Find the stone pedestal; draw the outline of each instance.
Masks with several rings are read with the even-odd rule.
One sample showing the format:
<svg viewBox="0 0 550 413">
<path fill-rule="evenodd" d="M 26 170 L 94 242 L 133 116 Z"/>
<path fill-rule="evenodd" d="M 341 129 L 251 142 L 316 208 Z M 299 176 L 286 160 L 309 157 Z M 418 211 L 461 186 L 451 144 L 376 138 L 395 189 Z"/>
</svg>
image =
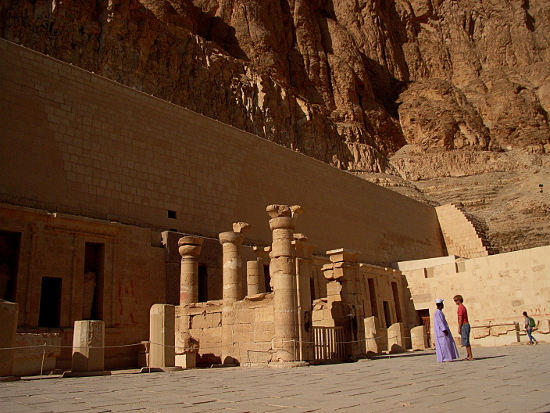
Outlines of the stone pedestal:
<svg viewBox="0 0 550 413">
<path fill-rule="evenodd" d="M 222 364 L 234 364 L 238 362 L 238 356 L 235 352 L 234 347 L 235 338 L 233 337 L 233 333 L 235 321 L 235 312 L 233 305 L 236 301 L 242 299 L 242 269 L 240 247 L 244 239 L 243 233 L 250 228 L 249 224 L 243 222 L 233 223 L 233 231 L 224 232 L 219 234 L 219 239 L 223 249 L 223 297 L 222 320 Z"/>
<path fill-rule="evenodd" d="M 105 375 L 111 373 L 104 370 L 105 323 L 100 320 L 83 320 L 81 321 L 75 321 L 74 326 L 72 363 L 71 372 L 64 373 L 63 377 L 95 375 Z"/>
<path fill-rule="evenodd" d="M 421 325 L 411 329 L 411 336 L 412 350 L 423 350 L 427 348 L 427 337 L 425 329 L 425 326 Z"/>
<path fill-rule="evenodd" d="M 378 340 L 377 335 L 377 322 L 376 317 L 372 316 L 364 319 L 366 350 L 368 352 L 377 353 L 379 352 L 379 348 L 377 340 Z"/>
<path fill-rule="evenodd" d="M 399 353 L 405 351 L 404 338 L 404 327 L 402 323 L 394 323 L 387 329 L 388 345 L 388 351 L 391 353 Z"/>
<path fill-rule="evenodd" d="M 156 368 L 175 367 L 175 306 L 167 304 L 154 304 L 150 310 L 150 342 L 149 367 Z"/>
<path fill-rule="evenodd" d="M 189 353 L 180 354 L 176 356 L 176 364 L 181 367 L 185 369 L 196 368 L 197 353 L 193 352 L 187 352 Z"/>
<path fill-rule="evenodd" d="M 0 300 L 0 377 L 10 377 L 12 374 L 14 351 L 12 348 L 16 345 L 15 344 L 18 316 L 18 304 L 2 300 Z"/>
<path fill-rule="evenodd" d="M 274 300 L 274 334 L 273 345 L 275 352 L 275 357 L 273 361 L 291 363 L 297 361 L 299 355 L 297 349 L 299 341 L 298 324 L 297 293 L 295 252 L 292 242 L 295 225 L 297 217 L 303 210 L 298 206 L 289 207 L 285 205 L 269 205 L 266 210 L 271 218 L 269 224 L 273 234 L 272 249 L 270 253 L 270 272 L 273 286 Z"/>
</svg>

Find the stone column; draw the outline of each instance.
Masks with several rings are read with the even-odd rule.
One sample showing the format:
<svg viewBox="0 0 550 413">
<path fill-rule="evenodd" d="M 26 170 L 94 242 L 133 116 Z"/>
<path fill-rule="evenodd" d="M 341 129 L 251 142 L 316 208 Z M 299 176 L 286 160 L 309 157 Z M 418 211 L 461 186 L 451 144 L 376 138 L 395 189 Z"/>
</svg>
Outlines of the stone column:
<svg viewBox="0 0 550 413">
<path fill-rule="evenodd" d="M 2 300 L 0 300 L 0 377 L 7 377 L 12 375 L 13 359 L 13 355 L 14 351 L 16 334 L 18 318 L 18 304 Z"/>
<path fill-rule="evenodd" d="M 296 269 L 294 245 L 292 245 L 293 237 L 297 216 L 303 212 L 301 206 L 271 205 L 265 208 L 271 218 L 269 222 L 270 228 L 273 232 L 272 250 L 270 254 L 270 272 L 272 280 L 274 296 L 274 336 L 273 345 L 276 352 L 274 361 L 289 362 L 294 362 L 298 360 L 297 344 L 299 340 L 298 327 L 297 300 Z"/>
<path fill-rule="evenodd" d="M 248 223 L 239 222 L 233 224 L 233 231 L 224 232 L 219 234 L 219 239 L 223 249 L 223 299 L 224 303 L 231 303 L 242 298 L 242 267 L 240 253 L 240 246 L 244 239 L 243 235 L 250 227 Z"/>
<path fill-rule="evenodd" d="M 105 323 L 100 320 L 83 320 L 74 322 L 72 366 L 70 373 L 64 373 L 64 377 L 76 376 L 99 375 L 111 374 L 108 372 L 104 371 L 104 356 L 105 334 Z"/>
<path fill-rule="evenodd" d="M 358 295 L 360 294 L 360 288 L 358 288 L 359 268 L 358 258 L 360 253 L 349 249 L 338 249 L 325 252 L 330 257 L 331 263 L 323 267 L 324 272 L 330 284 L 339 284 L 340 288 L 336 285 L 327 286 L 327 291 L 336 291 L 340 290 L 340 304 L 333 299 L 333 303 L 339 311 L 335 311 L 335 324 L 344 327 L 347 333 L 345 338 L 349 343 L 346 347 L 348 354 L 356 356 L 361 355 L 365 353 L 365 334 L 363 326 L 364 312 L 362 301 Z"/>
<path fill-rule="evenodd" d="M 189 332 L 190 326 L 190 318 L 187 313 L 186 306 L 198 302 L 198 258 L 200 255 L 204 239 L 196 236 L 183 236 L 178 241 L 178 250 L 181 257 L 180 284 L 180 298 L 178 331 L 178 346 L 183 347 L 183 352 L 186 354 L 191 352 L 191 344 L 192 340 Z M 179 354 L 177 358 L 182 358 Z"/>
<path fill-rule="evenodd" d="M 222 320 L 222 364 L 233 364 L 238 362 L 239 355 L 235 353 L 234 348 L 235 339 L 233 336 L 233 332 L 235 321 L 235 310 L 232 305 L 238 300 L 242 299 L 242 269 L 240 247 L 244 239 L 244 234 L 250 227 L 249 223 L 239 222 L 233 224 L 233 231 L 224 232 L 219 234 L 219 239 L 223 249 L 223 297 Z"/>
<path fill-rule="evenodd" d="M 186 236 L 179 239 L 178 244 L 178 249 L 181 256 L 180 289 L 180 305 L 186 305 L 198 302 L 198 259 L 204 239 L 200 237 L 192 236 Z"/>
<path fill-rule="evenodd" d="M 167 304 L 154 304 L 150 310 L 150 343 L 149 362 L 148 367 L 155 368 L 175 367 L 175 306 Z"/>
<path fill-rule="evenodd" d="M 315 247 L 309 244 L 307 237 L 302 234 L 294 234 L 294 239 L 293 244 L 295 248 L 297 258 L 296 259 L 298 310 L 298 330 L 300 342 L 299 349 L 299 360 L 312 361 L 314 358 L 314 348 L 312 330 L 312 301 L 311 286 L 313 267 L 313 252 Z"/>
<path fill-rule="evenodd" d="M 255 259 L 257 260 L 247 262 L 247 295 L 249 296 L 267 292 L 266 291 L 265 285 L 264 270 L 264 264 L 262 258 Z"/>
</svg>

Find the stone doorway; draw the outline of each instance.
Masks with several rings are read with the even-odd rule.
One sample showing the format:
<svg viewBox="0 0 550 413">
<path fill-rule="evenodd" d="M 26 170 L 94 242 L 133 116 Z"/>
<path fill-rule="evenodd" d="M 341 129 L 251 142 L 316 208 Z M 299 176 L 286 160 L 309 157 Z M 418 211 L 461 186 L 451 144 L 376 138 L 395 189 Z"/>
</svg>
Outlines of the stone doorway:
<svg viewBox="0 0 550 413">
<path fill-rule="evenodd" d="M 40 307 L 38 327 L 58 328 L 60 327 L 60 323 L 62 288 L 62 278 L 56 277 L 42 277 L 41 290 Z"/>
<path fill-rule="evenodd" d="M 431 326 L 430 315 L 429 309 L 423 309 L 415 311 L 417 312 L 418 324 L 420 324 L 424 326 L 426 337 L 428 343 L 428 347 L 432 345 L 431 340 L 430 330 Z"/>
<path fill-rule="evenodd" d="M 0 231 L 0 298 L 8 301 L 15 302 L 16 300 L 17 272 L 19 257 L 21 237 L 21 233 L 5 231 Z"/>
<path fill-rule="evenodd" d="M 83 292 L 83 320 L 103 320 L 103 301 L 104 279 L 104 244 L 98 243 L 85 242 L 85 249 L 84 281 Z"/>
</svg>

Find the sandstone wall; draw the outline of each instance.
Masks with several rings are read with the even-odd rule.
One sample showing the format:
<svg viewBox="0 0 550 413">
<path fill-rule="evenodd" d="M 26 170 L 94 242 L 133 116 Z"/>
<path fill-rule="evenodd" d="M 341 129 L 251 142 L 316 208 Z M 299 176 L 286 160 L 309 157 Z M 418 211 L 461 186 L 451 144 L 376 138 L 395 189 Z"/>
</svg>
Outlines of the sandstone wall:
<svg viewBox="0 0 550 413">
<path fill-rule="evenodd" d="M 547 321 L 550 317 L 550 279 L 549 275 L 550 261 L 550 246 L 458 261 L 450 256 L 445 264 L 440 259 L 400 263 L 398 265 L 406 276 L 416 310 L 429 309 L 432 315 L 435 310 L 435 299 L 443 298 L 446 307 L 444 311 L 454 336 L 458 336 L 457 327 L 456 307 L 452 299 L 457 294 L 464 296 L 464 303 L 468 310 L 469 321 L 473 328 L 473 345 L 483 345 L 508 344 L 517 340 L 513 323 L 517 322 L 523 330 L 523 319 L 522 312 L 526 311 L 542 325 L 548 325 Z M 500 335 L 506 335 L 506 339 L 498 340 Z M 540 340 L 546 340 L 543 335 Z"/>
<path fill-rule="evenodd" d="M 0 87 L 5 93 L 0 107 L 2 120 L 0 161 L 3 166 L 0 178 L 0 200 L 7 203 L 163 230 L 172 229 L 216 238 L 231 222 L 245 221 L 253 225 L 246 241 L 266 245 L 272 240 L 264 207 L 273 203 L 300 204 L 306 212 L 299 222 L 298 230 L 305 233 L 321 252 L 337 247 L 353 248 L 362 252 L 361 261 L 377 264 L 388 264 L 394 261 L 441 256 L 444 250 L 435 209 L 257 137 L 48 57 L 2 40 L 0 44 Z"/>
<path fill-rule="evenodd" d="M 376 324 L 372 330 L 372 337 L 367 337 L 366 340 L 376 340 L 378 350 L 387 350 L 387 328 L 397 323 L 403 323 L 406 338 L 408 337 L 410 328 L 417 326 L 417 321 L 413 310 L 409 304 L 410 295 L 406 287 L 405 279 L 399 270 L 360 263 L 358 267 L 359 271 L 357 280 L 344 279 L 341 283 L 354 282 L 353 294 L 357 297 L 354 303 L 356 307 L 352 309 L 346 306 L 343 315 L 341 311 L 341 302 L 349 306 L 351 302 L 345 302 L 351 297 L 341 295 L 342 286 L 328 287 L 333 295 L 314 300 L 312 319 L 314 327 L 333 327 L 337 325 L 342 326 L 342 320 L 337 320 L 340 315 L 346 320 L 343 325 L 349 335 L 349 323 L 356 323 L 359 330 L 357 337 L 352 338 L 348 336 L 346 340 L 365 340 L 364 321 L 371 317 L 376 317 Z M 314 274 L 316 285 L 324 284 L 324 291 L 327 291 L 327 281 L 319 270 L 319 266 L 325 263 L 320 258 L 316 256 Z M 366 346 L 360 341 L 360 346 L 367 349 L 373 348 L 368 341 Z M 357 318 L 349 319 L 351 313 L 358 314 Z"/>
<path fill-rule="evenodd" d="M 248 298 L 234 303 L 230 319 L 235 321 L 230 327 L 234 343 L 223 351 L 230 354 L 242 365 L 247 365 L 261 363 L 265 364 L 271 361 L 273 349 L 272 342 L 274 335 L 274 320 L 273 297 L 272 293 Z M 188 326 L 192 344 L 198 350 L 197 364 L 204 366 L 224 363 L 221 359 L 222 351 L 222 301 L 210 301 L 206 303 L 199 303 L 184 307 L 178 309 L 176 321 L 177 330 L 176 335 L 176 353 L 183 352 L 178 347 L 182 344 L 181 327 L 184 325 Z"/>
<path fill-rule="evenodd" d="M 18 265 L 14 272 L 17 286 L 15 299 L 19 306 L 19 331 L 30 333 L 44 332 L 44 328 L 39 328 L 41 294 L 43 277 L 50 277 L 62 280 L 59 301 L 59 326 L 46 330 L 59 333 L 62 347 L 58 368 L 70 368 L 71 364 L 73 326 L 75 321 L 83 319 L 86 305 L 85 279 L 85 244 L 90 243 L 103 245 L 102 284 L 95 289 L 102 292 L 100 315 L 106 326 L 106 345 L 111 346 L 134 344 L 148 339 L 149 311 L 152 304 L 166 301 L 166 275 L 163 250 L 160 244 L 153 244 L 154 238 L 150 229 L 135 227 L 57 213 L 48 213 L 28 208 L 15 207 L 4 204 L 0 206 L 0 230 L 21 234 Z M 106 368 L 135 366 L 137 360 L 137 347 L 106 348 Z"/>
</svg>

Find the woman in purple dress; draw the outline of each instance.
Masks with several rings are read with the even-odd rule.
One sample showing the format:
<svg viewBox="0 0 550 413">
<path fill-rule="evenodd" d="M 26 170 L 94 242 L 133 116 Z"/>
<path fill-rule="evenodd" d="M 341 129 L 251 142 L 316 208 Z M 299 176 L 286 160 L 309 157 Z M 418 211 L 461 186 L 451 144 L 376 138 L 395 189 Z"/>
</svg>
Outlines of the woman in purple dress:
<svg viewBox="0 0 550 413">
<path fill-rule="evenodd" d="M 441 310 L 444 308 L 443 299 L 437 299 L 436 302 L 437 309 L 434 314 L 434 332 L 436 344 L 436 354 L 438 362 L 449 362 L 459 357 L 457 348 L 451 333 L 444 314 Z"/>
</svg>

